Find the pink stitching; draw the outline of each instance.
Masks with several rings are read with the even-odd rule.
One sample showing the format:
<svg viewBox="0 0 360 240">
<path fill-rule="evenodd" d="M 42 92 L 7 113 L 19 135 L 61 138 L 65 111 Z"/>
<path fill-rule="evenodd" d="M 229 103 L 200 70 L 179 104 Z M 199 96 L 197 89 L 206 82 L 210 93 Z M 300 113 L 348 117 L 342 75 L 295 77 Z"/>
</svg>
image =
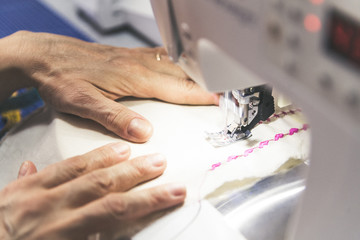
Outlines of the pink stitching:
<svg viewBox="0 0 360 240">
<path fill-rule="evenodd" d="M 229 156 L 227 160 L 227 162 L 229 162 L 238 158 L 240 156 Z"/>
<path fill-rule="evenodd" d="M 269 145 L 270 142 L 275 142 L 282 138 L 286 136 L 291 136 L 302 131 L 305 131 L 309 129 L 309 125 L 307 124 L 303 124 L 302 128 L 292 128 L 287 132 L 289 133 L 280 133 L 276 134 L 274 138 L 264 141 L 260 142 L 258 146 L 245 150 L 243 155 L 236 155 L 230 156 L 228 157 L 226 162 L 228 162 L 235 160 L 241 157 L 247 157 L 257 149 L 261 149 L 268 145 Z M 219 162 L 212 165 L 210 170 L 214 170 L 224 164 L 225 162 Z"/>
<path fill-rule="evenodd" d="M 259 148 L 263 148 L 264 146 L 268 145 L 270 140 L 266 140 L 266 141 L 261 142 L 259 146 Z"/>
<path fill-rule="evenodd" d="M 253 149 L 255 148 L 251 148 L 246 150 L 245 149 L 244 156 L 246 157 L 255 150 Z"/>
<path fill-rule="evenodd" d="M 278 141 L 279 139 L 284 137 L 284 134 L 280 133 L 275 135 L 274 141 Z"/>
<path fill-rule="evenodd" d="M 212 169 L 210 170 L 214 170 L 218 167 L 221 166 L 222 163 L 220 162 L 218 163 L 216 163 L 212 165 Z"/>
<path fill-rule="evenodd" d="M 298 132 L 300 130 L 297 128 L 291 128 L 289 132 L 290 135 L 294 135 L 293 134 Z"/>
</svg>

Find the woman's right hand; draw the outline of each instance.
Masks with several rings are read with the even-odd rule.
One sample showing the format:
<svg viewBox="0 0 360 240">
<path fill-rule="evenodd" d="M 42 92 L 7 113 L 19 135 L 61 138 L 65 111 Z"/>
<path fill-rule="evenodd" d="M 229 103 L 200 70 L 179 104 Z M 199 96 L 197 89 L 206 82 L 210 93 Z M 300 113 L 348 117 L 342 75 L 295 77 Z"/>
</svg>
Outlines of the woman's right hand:
<svg viewBox="0 0 360 240">
<path fill-rule="evenodd" d="M 0 239 L 24 239 L 28 240 L 37 239 L 86 239 L 90 235 L 99 232 L 111 231 L 129 221 L 135 220 L 156 211 L 183 203 L 186 195 L 185 187 L 181 185 L 171 184 L 138 191 L 128 191 L 138 184 L 157 177 L 163 173 L 166 167 L 166 161 L 163 155 L 157 154 L 142 156 L 129 160 L 130 152 L 129 146 L 124 143 L 113 143 L 97 149 L 88 153 L 65 160 L 49 166 L 43 170 L 36 173 L 33 163 L 24 164 L 19 174 L 20 178 L 3 189 L 0 193 Z"/>
</svg>

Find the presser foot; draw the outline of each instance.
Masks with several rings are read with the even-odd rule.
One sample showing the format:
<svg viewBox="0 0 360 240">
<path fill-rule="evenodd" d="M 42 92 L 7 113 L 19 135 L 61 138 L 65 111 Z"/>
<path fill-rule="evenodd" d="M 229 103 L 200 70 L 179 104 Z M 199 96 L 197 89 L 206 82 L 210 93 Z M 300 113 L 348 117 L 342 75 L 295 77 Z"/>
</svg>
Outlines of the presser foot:
<svg viewBox="0 0 360 240">
<path fill-rule="evenodd" d="M 211 144 L 215 147 L 220 147 L 229 145 L 238 141 L 246 139 L 252 136 L 250 130 L 242 131 L 240 129 L 236 129 L 236 130 L 231 132 L 227 129 L 224 130 L 219 132 L 212 133 L 206 132 L 206 137 L 210 144 Z"/>
</svg>

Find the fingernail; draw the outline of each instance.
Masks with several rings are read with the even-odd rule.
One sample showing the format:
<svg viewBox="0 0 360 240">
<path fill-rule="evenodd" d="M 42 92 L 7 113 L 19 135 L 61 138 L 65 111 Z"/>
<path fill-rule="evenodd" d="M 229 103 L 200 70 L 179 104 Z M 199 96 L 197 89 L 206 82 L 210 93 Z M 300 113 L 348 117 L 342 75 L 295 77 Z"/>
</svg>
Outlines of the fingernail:
<svg viewBox="0 0 360 240">
<path fill-rule="evenodd" d="M 22 164 L 20 168 L 18 176 L 21 177 L 26 176 L 27 171 L 28 173 L 29 167 L 29 163 L 30 162 L 26 161 L 23 163 Z"/>
<path fill-rule="evenodd" d="M 129 145 L 124 143 L 116 143 L 112 145 L 111 144 L 111 148 L 119 155 L 125 155 L 130 149 Z"/>
<path fill-rule="evenodd" d="M 187 195 L 186 194 L 186 187 L 182 184 L 172 184 L 168 186 L 168 189 L 169 193 L 175 197 L 179 197 Z"/>
<path fill-rule="evenodd" d="M 151 134 L 152 130 L 152 126 L 149 123 L 149 122 L 143 119 L 138 118 L 134 118 L 130 123 L 127 130 L 128 134 L 138 139 L 143 140 L 144 138 L 148 138 Z"/>
<path fill-rule="evenodd" d="M 165 156 L 161 154 L 152 154 L 154 155 L 149 155 L 147 158 L 148 161 L 152 163 L 151 164 L 155 167 L 160 167 L 164 165 L 166 160 Z"/>
</svg>

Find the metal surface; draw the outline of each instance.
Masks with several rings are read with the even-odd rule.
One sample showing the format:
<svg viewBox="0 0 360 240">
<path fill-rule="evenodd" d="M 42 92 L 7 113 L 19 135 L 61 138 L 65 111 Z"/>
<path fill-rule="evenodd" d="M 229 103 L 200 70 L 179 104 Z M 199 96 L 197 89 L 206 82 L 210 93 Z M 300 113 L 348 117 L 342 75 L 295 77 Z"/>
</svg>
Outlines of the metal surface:
<svg viewBox="0 0 360 240">
<path fill-rule="evenodd" d="M 249 240 L 278 240 L 285 239 L 285 235 L 289 220 L 293 213 L 305 187 L 304 180 L 304 174 L 307 167 L 304 163 L 284 173 L 279 173 L 275 175 L 262 179 L 252 186 L 244 190 L 239 191 L 232 195 L 227 199 L 219 203 L 215 206 L 225 217 L 231 226 L 237 229 Z"/>
<path fill-rule="evenodd" d="M 295 240 L 342 239 L 359 239 L 360 233 L 360 194 L 359 190 L 360 176 L 359 146 L 360 142 L 360 75 L 359 66 L 360 58 L 353 50 L 358 49 L 359 35 L 355 34 L 360 25 L 360 1 L 356 0 L 297 1 L 279 0 L 171 0 L 152 0 L 154 10 L 166 47 L 170 49 L 169 53 L 175 60 L 180 56 L 179 64 L 193 79 L 214 92 L 248 88 L 265 82 L 274 86 L 277 90 L 290 97 L 292 102 L 302 109 L 312 129 L 311 136 L 311 167 L 307 176 L 305 193 L 289 228 L 287 239 Z M 337 40 L 346 33 L 347 44 Z M 188 26 L 184 32 L 180 26 Z"/>
<path fill-rule="evenodd" d="M 264 85 L 247 89 L 239 90 L 233 90 L 230 92 L 226 92 L 220 99 L 220 106 L 225 114 L 225 127 L 222 131 L 213 133 L 207 133 L 207 138 L 212 145 L 216 147 L 225 146 L 238 141 L 251 137 L 251 130 L 261 121 L 267 120 L 275 111 L 274 99 L 272 95 L 272 89 L 269 87 Z"/>
</svg>

